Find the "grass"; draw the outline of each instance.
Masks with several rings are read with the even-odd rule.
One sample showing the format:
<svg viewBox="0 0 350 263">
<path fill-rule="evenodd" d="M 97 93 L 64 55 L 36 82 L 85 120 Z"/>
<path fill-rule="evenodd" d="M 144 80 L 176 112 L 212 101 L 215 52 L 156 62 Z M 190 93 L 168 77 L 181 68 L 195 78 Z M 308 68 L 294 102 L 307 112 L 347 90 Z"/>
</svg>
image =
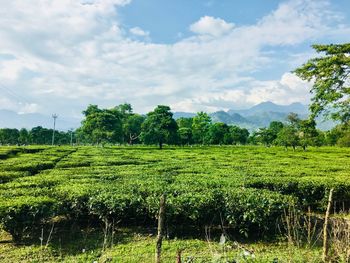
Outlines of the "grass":
<svg viewBox="0 0 350 263">
<path fill-rule="evenodd" d="M 156 239 L 153 230 L 145 232 L 145 229 L 133 228 L 120 228 L 115 232 L 113 244 L 110 243 L 108 247 L 103 250 L 103 232 L 99 229 L 93 229 L 73 233 L 66 233 L 59 238 L 55 234 L 46 248 L 45 243 L 41 246 L 38 239 L 27 244 L 21 245 L 15 245 L 10 242 L 11 238 L 3 232 L 1 232 L 0 255 L 0 261 L 5 263 L 10 262 L 101 262 L 121 262 L 126 263 L 149 262 L 153 262 L 155 254 L 155 245 Z M 187 260 L 192 259 L 192 262 L 227 262 L 224 260 L 236 260 L 240 262 L 275 262 L 309 262 L 319 262 L 321 250 L 319 247 L 313 248 L 290 246 L 287 242 L 277 241 L 273 242 L 251 241 L 240 243 L 228 240 L 224 245 L 220 245 L 219 240 L 220 235 L 210 240 L 206 240 L 205 238 L 165 239 L 162 246 L 162 256 L 163 262 L 175 262 L 177 251 L 182 249 L 182 259 Z"/>
</svg>

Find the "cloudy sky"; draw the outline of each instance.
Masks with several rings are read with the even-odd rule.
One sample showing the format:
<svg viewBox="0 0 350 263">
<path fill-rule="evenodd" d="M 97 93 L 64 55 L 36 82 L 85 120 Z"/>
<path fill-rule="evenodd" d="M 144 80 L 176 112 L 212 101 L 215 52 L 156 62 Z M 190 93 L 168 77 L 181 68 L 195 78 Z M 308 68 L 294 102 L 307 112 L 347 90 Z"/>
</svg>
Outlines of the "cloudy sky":
<svg viewBox="0 0 350 263">
<path fill-rule="evenodd" d="M 233 108 L 245 108 L 263 101 L 271 101 L 281 104 L 296 102 L 309 103 L 309 84 L 303 82 L 289 72 L 314 55 L 310 45 L 314 43 L 341 43 L 350 41 L 350 0 L 294 0 L 286 1 L 270 0 L 266 1 L 256 0 L 235 1 L 229 0 L 20 0 L 0 0 L 0 109 L 7 109 L 22 113 L 35 112 L 50 114 L 55 112 L 63 116 L 80 116 L 81 111 L 89 104 L 97 104 L 103 107 L 111 107 L 124 102 L 130 102 L 137 112 L 145 113 L 159 104 L 170 105 L 174 111 L 211 111 Z"/>
</svg>

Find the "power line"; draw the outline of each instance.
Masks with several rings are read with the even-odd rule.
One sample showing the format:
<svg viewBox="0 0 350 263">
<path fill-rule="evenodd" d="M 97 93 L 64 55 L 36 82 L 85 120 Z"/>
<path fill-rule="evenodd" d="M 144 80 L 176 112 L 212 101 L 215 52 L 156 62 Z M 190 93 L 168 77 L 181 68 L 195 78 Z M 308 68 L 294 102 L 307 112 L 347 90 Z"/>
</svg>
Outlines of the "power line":
<svg viewBox="0 0 350 263">
<path fill-rule="evenodd" d="M 20 103 L 25 102 L 23 103 L 31 104 L 31 102 L 30 102 L 25 98 L 18 94 L 13 91 L 5 86 L 5 85 L 0 82 L 0 89 L 6 92 L 7 94 L 18 102 Z"/>
</svg>

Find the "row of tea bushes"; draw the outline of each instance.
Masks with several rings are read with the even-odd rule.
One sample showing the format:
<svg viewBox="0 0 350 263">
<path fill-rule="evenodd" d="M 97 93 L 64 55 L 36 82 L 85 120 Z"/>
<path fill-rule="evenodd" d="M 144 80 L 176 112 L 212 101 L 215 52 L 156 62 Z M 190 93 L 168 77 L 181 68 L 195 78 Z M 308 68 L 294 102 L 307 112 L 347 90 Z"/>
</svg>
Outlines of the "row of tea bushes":
<svg viewBox="0 0 350 263">
<path fill-rule="evenodd" d="M 8 182 L 22 176 L 27 176 L 36 174 L 43 170 L 50 169 L 54 168 L 57 162 L 58 162 L 64 157 L 70 154 L 75 151 L 75 149 L 64 147 L 58 148 L 22 148 L 17 151 L 22 153 L 12 158 L 9 158 L 0 162 L 0 183 Z"/>
<path fill-rule="evenodd" d="M 0 201 L 0 217 L 3 228 L 12 235 L 15 241 L 19 241 L 25 236 L 29 234 L 33 228 L 40 226 L 55 216 L 65 216 L 81 222 L 81 221 L 98 219 L 103 221 L 110 220 L 124 224 L 141 224 L 154 222 L 159 206 L 160 189 L 152 189 L 147 193 L 140 191 L 134 186 L 121 189 L 115 186 L 101 189 L 88 187 L 88 185 L 74 185 L 61 192 L 57 189 L 51 196 L 32 196 L 24 195 Z M 258 236 L 275 229 L 277 220 L 294 200 L 290 197 L 265 190 L 261 191 L 245 188 L 239 188 L 227 190 L 207 189 L 205 195 L 198 189 L 182 189 L 182 194 L 171 188 L 167 190 L 167 203 L 166 214 L 167 222 L 171 225 L 203 225 L 224 223 L 228 226 L 247 235 L 253 233 Z"/>
<path fill-rule="evenodd" d="M 10 158 L 0 161 L 0 177 L 3 181 L 0 185 L 0 218 L 5 229 L 15 235 L 17 239 L 29 234 L 30 229 L 47 221 L 54 216 L 62 216 L 81 223 L 87 220 L 113 220 L 122 224 L 155 225 L 155 219 L 159 206 L 159 198 L 163 193 L 167 193 L 167 221 L 169 226 L 219 224 L 223 223 L 245 234 L 256 233 L 261 235 L 268 232 L 272 233 L 276 223 L 291 203 L 301 204 L 302 209 L 309 205 L 314 209 L 323 210 L 325 206 L 324 202 L 329 187 L 336 187 L 335 196 L 338 201 L 349 198 L 349 184 L 347 183 L 350 151 L 346 149 L 332 148 L 311 149 L 307 152 L 287 152 L 281 148 L 243 147 L 215 147 L 171 148 L 160 151 L 154 148 L 143 147 L 47 147 L 41 151 L 30 154 L 22 153 Z M 334 161 L 328 165 L 330 159 Z"/>
<path fill-rule="evenodd" d="M 275 176 L 273 177 L 252 177 L 245 181 L 245 186 L 260 189 L 266 189 L 288 195 L 294 196 L 298 199 L 298 203 L 305 209 L 310 206 L 314 210 L 324 211 L 326 206 L 330 189 L 334 188 L 333 197 L 334 202 L 343 203 L 341 208 L 346 210 L 350 209 L 350 182 L 348 177 L 337 177 L 335 178 L 331 176 L 327 177 L 305 176 L 300 178 L 292 177 L 279 177 Z"/>
</svg>

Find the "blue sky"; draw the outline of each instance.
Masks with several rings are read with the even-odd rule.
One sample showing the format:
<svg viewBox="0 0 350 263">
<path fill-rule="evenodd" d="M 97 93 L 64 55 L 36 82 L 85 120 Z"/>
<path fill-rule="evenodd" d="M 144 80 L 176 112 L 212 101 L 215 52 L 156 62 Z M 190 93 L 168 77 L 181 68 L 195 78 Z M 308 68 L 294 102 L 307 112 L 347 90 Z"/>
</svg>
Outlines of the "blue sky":
<svg viewBox="0 0 350 263">
<path fill-rule="evenodd" d="M 280 1 L 274 0 L 263 1 L 259 0 L 252 1 L 212 0 L 175 0 L 134 0 L 131 5 L 127 5 L 120 10 L 123 24 L 128 27 L 141 26 L 152 34 L 152 40 L 159 43 L 173 43 L 179 40 L 179 33 L 184 37 L 191 36 L 191 32 L 188 28 L 189 25 L 197 21 L 201 17 L 206 16 L 219 17 L 227 21 L 233 22 L 237 25 L 241 25 L 255 23 L 260 18 L 264 16 L 277 7 Z"/>
<path fill-rule="evenodd" d="M 0 14 L 0 108 L 23 113 L 34 112 L 49 114 L 55 112 L 63 116 L 80 116 L 82 110 L 90 103 L 109 108 L 124 102 L 132 103 L 136 112 L 146 113 L 159 104 L 170 105 L 174 111 L 206 111 L 227 110 L 231 108 L 245 108 L 264 101 L 286 104 L 297 102 L 308 103 L 310 99 L 309 90 L 312 84 L 301 81 L 290 71 L 315 55 L 310 45 L 314 43 L 339 43 L 350 42 L 350 0 L 265 0 L 236 1 L 230 0 L 57 0 L 28 1 L 3 1 Z"/>
</svg>

